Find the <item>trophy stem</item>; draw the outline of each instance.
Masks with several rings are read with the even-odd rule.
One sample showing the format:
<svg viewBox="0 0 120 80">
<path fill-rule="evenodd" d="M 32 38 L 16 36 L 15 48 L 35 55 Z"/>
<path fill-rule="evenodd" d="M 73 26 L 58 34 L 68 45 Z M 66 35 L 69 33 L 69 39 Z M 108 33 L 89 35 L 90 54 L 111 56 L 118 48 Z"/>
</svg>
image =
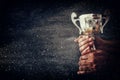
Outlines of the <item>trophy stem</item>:
<svg viewBox="0 0 120 80">
<path fill-rule="evenodd" d="M 96 50 L 95 44 L 93 44 L 91 48 L 91 50 Z M 95 35 L 93 33 L 91 36 L 95 42 Z"/>
<path fill-rule="evenodd" d="M 94 44 L 93 43 L 92 50 L 96 50 L 96 48 Z"/>
</svg>

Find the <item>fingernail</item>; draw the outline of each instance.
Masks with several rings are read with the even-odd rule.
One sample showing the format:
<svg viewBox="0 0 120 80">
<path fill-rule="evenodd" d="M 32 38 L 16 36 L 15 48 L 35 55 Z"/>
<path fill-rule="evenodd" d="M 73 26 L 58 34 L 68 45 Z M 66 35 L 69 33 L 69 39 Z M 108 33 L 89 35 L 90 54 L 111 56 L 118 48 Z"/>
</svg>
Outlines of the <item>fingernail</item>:
<svg viewBox="0 0 120 80">
<path fill-rule="evenodd" d="M 87 39 L 90 41 L 93 39 L 91 38 Z"/>
<path fill-rule="evenodd" d="M 94 44 L 93 43 L 93 41 L 88 44 L 90 45 Z"/>
<path fill-rule="evenodd" d="M 78 41 L 77 37 L 75 40 L 74 38 L 74 42 L 77 42 Z"/>
<path fill-rule="evenodd" d="M 78 71 L 77 74 L 80 74 L 80 71 Z"/>
<path fill-rule="evenodd" d="M 86 72 L 84 71 L 78 71 L 77 74 L 84 74 Z"/>
<path fill-rule="evenodd" d="M 74 42 L 76 42 L 76 39 L 74 39 Z"/>
</svg>

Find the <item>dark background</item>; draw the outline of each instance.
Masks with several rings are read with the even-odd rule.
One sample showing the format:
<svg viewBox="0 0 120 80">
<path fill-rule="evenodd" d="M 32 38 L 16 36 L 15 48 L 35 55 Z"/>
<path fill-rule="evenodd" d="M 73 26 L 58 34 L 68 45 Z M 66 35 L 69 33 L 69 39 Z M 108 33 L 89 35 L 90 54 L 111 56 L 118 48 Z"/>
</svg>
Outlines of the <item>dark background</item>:
<svg viewBox="0 0 120 80">
<path fill-rule="evenodd" d="M 78 75 L 77 74 L 78 67 L 77 63 L 80 55 L 77 44 L 75 44 L 73 40 L 77 37 L 78 37 L 78 31 L 74 25 L 72 24 L 70 16 L 73 11 L 77 13 L 78 13 L 78 15 L 85 13 L 94 13 L 92 12 L 104 14 L 105 9 L 112 9 L 111 13 L 119 15 L 116 13 L 120 11 L 118 11 L 118 7 L 114 6 L 114 7 L 111 5 L 115 4 L 111 1 L 108 2 L 107 0 L 104 1 L 100 0 L 65 0 L 67 1 L 61 0 L 9 0 L 0 0 L 0 80 L 74 80 L 83 79 L 83 77 Z M 106 28 L 104 29 L 104 33 L 102 36 L 106 39 L 113 39 L 118 38 L 119 34 L 120 33 L 117 33 L 120 29 L 117 27 L 110 26 L 114 24 L 112 23 L 118 23 L 118 20 L 115 20 L 111 23 L 109 23 L 109 28 L 107 24 Z M 113 32 L 110 32 L 112 28 Z M 85 80 L 88 79 L 86 76 Z M 113 35 L 115 34 L 116 36 Z"/>
</svg>

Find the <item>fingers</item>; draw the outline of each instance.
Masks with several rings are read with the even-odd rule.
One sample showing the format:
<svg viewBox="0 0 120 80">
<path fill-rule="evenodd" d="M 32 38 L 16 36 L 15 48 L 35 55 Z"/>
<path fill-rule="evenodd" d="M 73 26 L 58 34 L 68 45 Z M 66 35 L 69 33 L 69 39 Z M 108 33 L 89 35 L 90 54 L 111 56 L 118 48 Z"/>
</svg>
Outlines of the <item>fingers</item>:
<svg viewBox="0 0 120 80">
<path fill-rule="evenodd" d="M 90 46 L 89 46 L 81 52 L 81 55 L 84 55 L 90 52 L 91 52 Z"/>
<path fill-rule="evenodd" d="M 78 42 L 80 38 L 81 39 L 85 37 L 82 35 L 80 36 L 74 40 L 74 42 Z"/>
<path fill-rule="evenodd" d="M 106 64 L 106 60 L 107 62 L 106 57 L 106 52 L 105 52 L 102 50 L 97 50 L 93 51 L 88 53 L 89 54 L 82 55 L 80 56 L 78 64 L 79 66 L 79 71 L 76 73 L 80 74 L 84 74 L 94 72 L 97 70 L 99 70 L 105 66 Z"/>
<path fill-rule="evenodd" d="M 97 71 L 96 70 L 95 66 L 96 68 L 95 64 L 90 63 L 90 64 L 85 65 L 87 66 L 81 66 L 83 65 L 80 66 L 78 71 L 77 74 L 84 74 L 93 72 Z"/>
<path fill-rule="evenodd" d="M 81 52 L 81 54 L 85 54 L 87 52 L 85 51 L 90 52 L 87 50 L 90 50 L 90 47 L 95 43 L 92 41 L 88 43 L 87 43 L 82 46 L 79 47 L 81 48 L 79 48 Z"/>
<path fill-rule="evenodd" d="M 86 71 L 82 71 L 80 70 L 76 73 L 78 74 L 82 74 L 86 73 Z"/>
<path fill-rule="evenodd" d="M 78 43 L 79 41 L 79 45 L 80 47 L 88 43 L 93 41 L 93 38 L 86 38 L 82 39 L 79 39 Z"/>
<path fill-rule="evenodd" d="M 82 55 L 83 55 L 91 51 L 90 46 L 92 46 L 94 43 L 94 41 L 92 37 L 84 35 L 80 36 L 73 41 L 78 42 L 80 48 L 79 49 Z"/>
<path fill-rule="evenodd" d="M 80 36 L 73 41 L 80 43 L 78 42 L 80 42 L 88 38 L 89 38 L 89 36 L 83 35 Z"/>
<path fill-rule="evenodd" d="M 96 67 L 95 64 L 94 60 L 95 62 L 94 52 L 89 52 L 91 53 L 80 56 L 79 62 L 78 63 L 79 67 L 79 71 L 76 73 L 80 74 L 84 74 L 89 73 L 95 71 Z"/>
<path fill-rule="evenodd" d="M 80 57 L 79 60 L 87 60 L 88 59 L 88 55 L 84 55 Z"/>
<path fill-rule="evenodd" d="M 85 54 L 87 55 L 80 56 L 79 60 L 78 65 L 85 65 L 87 62 L 87 64 L 90 63 L 94 63 L 95 59 L 94 53 L 88 53 L 90 54 Z"/>
</svg>

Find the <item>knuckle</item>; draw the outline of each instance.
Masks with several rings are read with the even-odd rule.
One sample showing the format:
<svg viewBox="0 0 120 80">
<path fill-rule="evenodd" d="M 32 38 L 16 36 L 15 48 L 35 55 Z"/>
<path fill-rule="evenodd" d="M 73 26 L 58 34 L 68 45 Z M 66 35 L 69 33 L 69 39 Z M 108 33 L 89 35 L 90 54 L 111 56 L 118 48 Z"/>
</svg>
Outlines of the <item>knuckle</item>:
<svg viewBox="0 0 120 80">
<path fill-rule="evenodd" d="M 81 58 L 81 56 L 79 59 L 80 62 Z"/>
<path fill-rule="evenodd" d="M 79 60 L 78 65 L 80 65 L 80 61 Z"/>
<path fill-rule="evenodd" d="M 83 47 L 81 47 L 78 49 L 82 52 L 83 51 Z"/>
</svg>

